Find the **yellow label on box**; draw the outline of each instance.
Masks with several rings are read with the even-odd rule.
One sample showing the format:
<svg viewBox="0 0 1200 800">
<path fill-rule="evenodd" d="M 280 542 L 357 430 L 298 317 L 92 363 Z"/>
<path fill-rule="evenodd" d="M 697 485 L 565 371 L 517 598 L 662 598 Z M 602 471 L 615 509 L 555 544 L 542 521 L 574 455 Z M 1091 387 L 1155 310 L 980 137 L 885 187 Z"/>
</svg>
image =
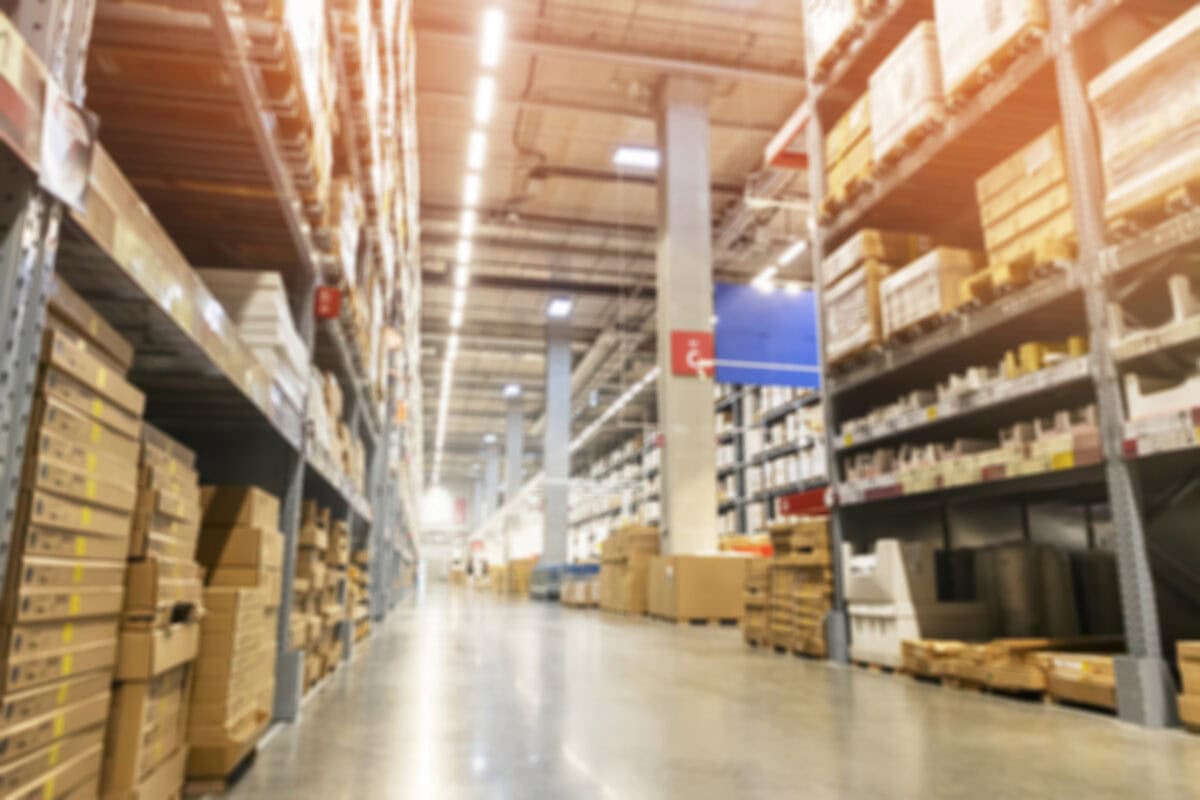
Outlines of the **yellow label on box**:
<svg viewBox="0 0 1200 800">
<path fill-rule="evenodd" d="M 73 623 L 68 622 L 63 625 L 61 638 L 63 644 L 70 644 L 73 639 Z M 64 690 L 60 690 L 60 692 L 64 692 L 65 688 L 64 686 Z"/>
<path fill-rule="evenodd" d="M 849 434 L 844 436 L 844 446 L 852 446 L 854 441 L 853 436 Z"/>
<path fill-rule="evenodd" d="M 937 407 L 931 406 L 926 409 L 926 415 L 927 419 L 931 421 L 937 419 L 938 413 Z"/>
<path fill-rule="evenodd" d="M 168 474 L 173 477 L 176 473 L 176 463 L 173 459 L 168 462 Z"/>
<path fill-rule="evenodd" d="M 64 676 L 70 675 L 73 670 L 73 658 L 74 654 L 69 653 L 62 656 L 61 667 L 61 674 Z"/>
<path fill-rule="evenodd" d="M 97 377 L 97 384 L 100 389 L 104 389 L 106 387 L 107 379 L 107 368 L 101 367 L 98 372 Z"/>
<path fill-rule="evenodd" d="M 79 613 L 81 604 L 81 597 L 77 594 L 72 594 L 69 599 L 69 614 L 76 615 Z"/>
<path fill-rule="evenodd" d="M 68 696 L 68 687 L 65 685 L 59 687 L 57 692 L 56 703 L 57 706 L 61 706 L 66 703 Z"/>
<path fill-rule="evenodd" d="M 1073 452 L 1067 452 L 1052 455 L 1051 466 L 1053 470 L 1061 470 L 1070 469 L 1075 466 L 1075 459 Z"/>
<path fill-rule="evenodd" d="M 94 337 L 98 334 L 99 328 L 99 317 L 94 316 L 89 319 L 88 329 L 91 336 Z"/>
<path fill-rule="evenodd" d="M 60 714 L 54 719 L 53 726 L 53 735 L 60 738 L 65 728 L 65 720 L 64 716 Z"/>
<path fill-rule="evenodd" d="M 170 524 L 170 535 L 175 536 L 178 532 L 178 523 L 173 520 Z"/>
<path fill-rule="evenodd" d="M 92 519 L 92 510 L 90 506 L 83 506 L 80 510 L 80 523 L 84 526 L 90 526 Z"/>
<path fill-rule="evenodd" d="M 75 555 L 81 557 L 86 555 L 87 551 L 87 541 L 85 537 L 81 536 L 76 536 L 75 538 L 74 549 Z"/>
<path fill-rule="evenodd" d="M 92 400 L 91 409 L 92 415 L 98 417 L 103 414 L 104 406 L 103 401 L 98 398 Z"/>
<path fill-rule="evenodd" d="M 90 432 L 90 439 L 93 444 L 97 443 L 101 440 L 102 431 L 101 426 L 97 423 L 93 423 Z"/>
<path fill-rule="evenodd" d="M 52 745 L 47 754 L 47 766 L 52 768 L 58 764 L 60 755 L 61 745 L 57 743 Z"/>
<path fill-rule="evenodd" d="M 46 800 L 52 800 L 56 796 L 55 787 L 56 780 L 54 777 L 50 777 L 44 785 L 43 793 L 43 797 Z"/>
<path fill-rule="evenodd" d="M 75 565 L 73 569 L 72 580 L 73 578 L 73 583 L 77 585 L 81 583 L 84 575 L 84 570 L 82 565 Z"/>
<path fill-rule="evenodd" d="M 85 459 L 87 471 L 92 472 L 96 471 L 97 467 L 97 456 L 93 453 L 87 453 Z"/>
<path fill-rule="evenodd" d="M 95 499 L 97 491 L 97 485 L 94 479 L 87 479 L 85 483 L 85 496 L 90 500 Z"/>
</svg>

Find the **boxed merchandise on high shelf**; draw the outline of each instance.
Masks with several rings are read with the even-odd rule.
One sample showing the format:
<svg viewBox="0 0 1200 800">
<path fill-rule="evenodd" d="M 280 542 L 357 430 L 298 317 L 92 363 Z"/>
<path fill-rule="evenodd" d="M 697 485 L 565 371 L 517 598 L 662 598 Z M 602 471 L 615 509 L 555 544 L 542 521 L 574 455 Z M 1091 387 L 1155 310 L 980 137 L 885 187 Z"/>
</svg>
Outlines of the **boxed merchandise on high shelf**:
<svg viewBox="0 0 1200 800">
<path fill-rule="evenodd" d="M 803 0 L 804 46 L 807 70 L 811 76 L 822 76 L 837 58 L 859 34 L 863 26 L 862 8 L 865 0 Z"/>
<path fill-rule="evenodd" d="M 983 255 L 967 250 L 945 247 L 935 247 L 929 252 L 883 279 L 879 287 L 881 314 L 882 339 L 888 340 L 919 333 L 926 328 L 945 319 L 960 306 L 962 286 L 983 263 Z"/>
<path fill-rule="evenodd" d="M 947 100 L 954 105 L 1019 54 L 1033 47 L 1045 37 L 1050 22 L 1045 0 L 1012 0 L 990 4 L 986 12 L 957 0 L 935 0 L 935 16 L 940 63 Z"/>
<path fill-rule="evenodd" d="M 282 588 L 283 537 L 279 529 L 279 498 L 254 486 L 203 486 L 201 493 L 203 512 L 197 559 L 206 570 L 200 643 L 188 721 L 189 752 L 187 766 L 188 781 L 221 781 L 251 752 L 272 718 L 277 648 L 277 617 Z"/>
<path fill-rule="evenodd" d="M 1179 717 L 1187 728 L 1194 733 L 1200 733 L 1200 641 L 1178 641 L 1177 647 L 1178 666 L 1181 678 L 1182 693 L 1178 697 L 1178 705 Z"/>
<path fill-rule="evenodd" d="M 939 125 L 945 111 L 937 32 L 932 20 L 918 23 L 872 74 L 869 81 L 870 123 L 872 149 L 876 162 L 888 162 L 899 158 L 907 146 L 929 134 Z"/>
<path fill-rule="evenodd" d="M 328 564 L 333 523 L 330 509 L 321 507 L 312 499 L 303 502 L 293 587 L 293 619 L 289 621 L 290 637 L 294 646 L 304 651 L 304 687 L 306 692 L 336 667 L 340 645 L 337 627 L 337 614 L 328 612 L 331 605 L 336 610 L 337 584 L 340 576 Z M 335 602 L 330 604 L 326 602 L 332 593 Z"/>
<path fill-rule="evenodd" d="M 200 531 L 201 495 L 194 453 L 147 423 L 143 429 L 139 468 L 138 499 L 133 525 L 112 706 L 107 732 L 102 787 L 104 797 L 167 797 L 181 790 L 185 779 L 189 701 L 193 680 L 193 664 L 198 652 L 202 609 L 202 573 L 194 558 Z"/>
<path fill-rule="evenodd" d="M 821 209 L 824 215 L 832 213 L 866 186 L 875 167 L 873 146 L 870 133 L 871 127 L 869 94 L 864 92 L 834 124 L 828 133 L 824 142 L 825 161 L 826 195 Z"/>
<path fill-rule="evenodd" d="M 6 593 L 0 606 L 3 616 L 0 685 L 0 789 L 5 797 L 98 796 L 105 731 L 118 652 L 118 631 L 123 608 L 131 526 L 137 498 L 139 446 L 144 397 L 123 378 L 132 360 L 132 348 L 60 279 L 52 289 L 29 428 L 23 475 L 7 567 Z"/>
</svg>

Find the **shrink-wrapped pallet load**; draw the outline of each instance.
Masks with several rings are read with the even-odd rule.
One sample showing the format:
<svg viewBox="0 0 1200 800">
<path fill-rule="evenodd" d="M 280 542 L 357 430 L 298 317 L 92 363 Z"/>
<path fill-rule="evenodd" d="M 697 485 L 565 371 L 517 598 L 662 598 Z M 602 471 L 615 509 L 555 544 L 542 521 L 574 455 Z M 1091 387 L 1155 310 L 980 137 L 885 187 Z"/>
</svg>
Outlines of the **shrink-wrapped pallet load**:
<svg viewBox="0 0 1200 800">
<path fill-rule="evenodd" d="M 805 51 L 807 68 L 810 74 L 818 75 L 826 71 L 838 54 L 861 28 L 861 0 L 804 0 Z"/>
<path fill-rule="evenodd" d="M 949 314 L 959 305 L 960 284 L 975 271 L 982 261 L 980 255 L 968 250 L 945 247 L 938 247 L 883 280 L 880 289 L 880 301 L 882 313 L 882 335 L 886 339 Z"/>
<path fill-rule="evenodd" d="M 826 356 L 830 363 L 834 363 L 881 343 L 881 324 L 879 300 L 879 289 L 882 281 L 890 273 L 890 268 L 876 261 L 868 261 L 828 291 L 825 296 Z"/>
<path fill-rule="evenodd" d="M 891 160 L 901 155 L 900 151 L 908 140 L 932 128 L 944 112 L 944 100 L 936 30 L 932 21 L 919 22 L 870 77 L 871 133 L 874 156 L 877 161 Z"/>
<path fill-rule="evenodd" d="M 1087 87 L 1098 125 L 1105 182 L 1105 217 L 1112 223 L 1123 217 L 1161 216 L 1168 195 L 1200 178 L 1200 6 L 1195 5 L 1093 80 Z"/>
</svg>

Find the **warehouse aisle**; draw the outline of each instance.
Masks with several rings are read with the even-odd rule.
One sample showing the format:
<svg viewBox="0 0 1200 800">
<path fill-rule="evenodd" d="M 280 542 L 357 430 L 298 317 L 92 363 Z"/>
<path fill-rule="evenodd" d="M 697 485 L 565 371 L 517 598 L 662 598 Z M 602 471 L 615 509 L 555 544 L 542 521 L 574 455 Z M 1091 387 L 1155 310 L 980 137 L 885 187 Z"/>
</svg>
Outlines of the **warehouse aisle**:
<svg viewBox="0 0 1200 800">
<path fill-rule="evenodd" d="M 1200 739 L 1177 732 L 1148 732 L 1100 715 L 947 690 L 893 677 L 746 650 L 734 629 L 685 628 L 437 588 L 423 602 L 398 609 L 362 654 L 306 704 L 304 722 L 277 733 L 232 796 L 236 798 L 761 798 L 1140 797 L 1167 798 L 1200 797 Z"/>
</svg>

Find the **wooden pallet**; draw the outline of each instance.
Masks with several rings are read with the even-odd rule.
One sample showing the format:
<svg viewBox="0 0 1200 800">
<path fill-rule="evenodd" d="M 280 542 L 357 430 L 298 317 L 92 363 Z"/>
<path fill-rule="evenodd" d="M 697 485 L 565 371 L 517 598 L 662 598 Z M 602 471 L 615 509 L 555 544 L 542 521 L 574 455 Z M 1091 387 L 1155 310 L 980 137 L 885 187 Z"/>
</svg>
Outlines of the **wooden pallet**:
<svg viewBox="0 0 1200 800">
<path fill-rule="evenodd" d="M 184 786 L 183 793 L 185 797 L 192 798 L 214 795 L 222 795 L 230 791 L 251 769 L 257 757 L 257 747 L 255 744 L 237 763 L 225 776 L 217 778 L 190 778 Z"/>
<path fill-rule="evenodd" d="M 737 618 L 705 617 L 673 617 L 664 615 L 648 614 L 652 618 L 661 621 L 676 624 L 682 626 L 706 626 L 710 625 L 714 626 L 733 627 L 738 626 L 741 621 Z"/>
<path fill-rule="evenodd" d="M 863 661 L 852 661 L 851 663 L 856 667 L 863 670 L 875 673 L 884 674 L 903 674 L 903 668 Z"/>
<path fill-rule="evenodd" d="M 1200 206 L 1200 177 L 1182 183 L 1165 187 L 1163 191 L 1115 216 L 1108 220 L 1107 227 L 1109 238 L 1114 241 L 1126 241 L 1137 237 L 1151 227 L 1166 220 L 1192 210 Z"/>
<path fill-rule="evenodd" d="M 1023 55 L 1041 44 L 1047 32 L 1035 26 L 1028 25 L 1014 32 L 1005 43 L 982 60 L 967 77 L 956 86 L 947 89 L 946 96 L 947 107 L 952 110 L 959 110 L 972 98 L 1003 74 L 1011 64 Z"/>
<path fill-rule="evenodd" d="M 1074 241 L 1044 240 L 1037 243 L 1025 254 L 1013 260 L 992 264 L 964 281 L 960 287 L 960 305 L 958 311 L 979 307 L 1026 286 L 1035 281 L 1051 275 L 1065 263 L 1073 261 L 1078 250 Z"/>
</svg>

